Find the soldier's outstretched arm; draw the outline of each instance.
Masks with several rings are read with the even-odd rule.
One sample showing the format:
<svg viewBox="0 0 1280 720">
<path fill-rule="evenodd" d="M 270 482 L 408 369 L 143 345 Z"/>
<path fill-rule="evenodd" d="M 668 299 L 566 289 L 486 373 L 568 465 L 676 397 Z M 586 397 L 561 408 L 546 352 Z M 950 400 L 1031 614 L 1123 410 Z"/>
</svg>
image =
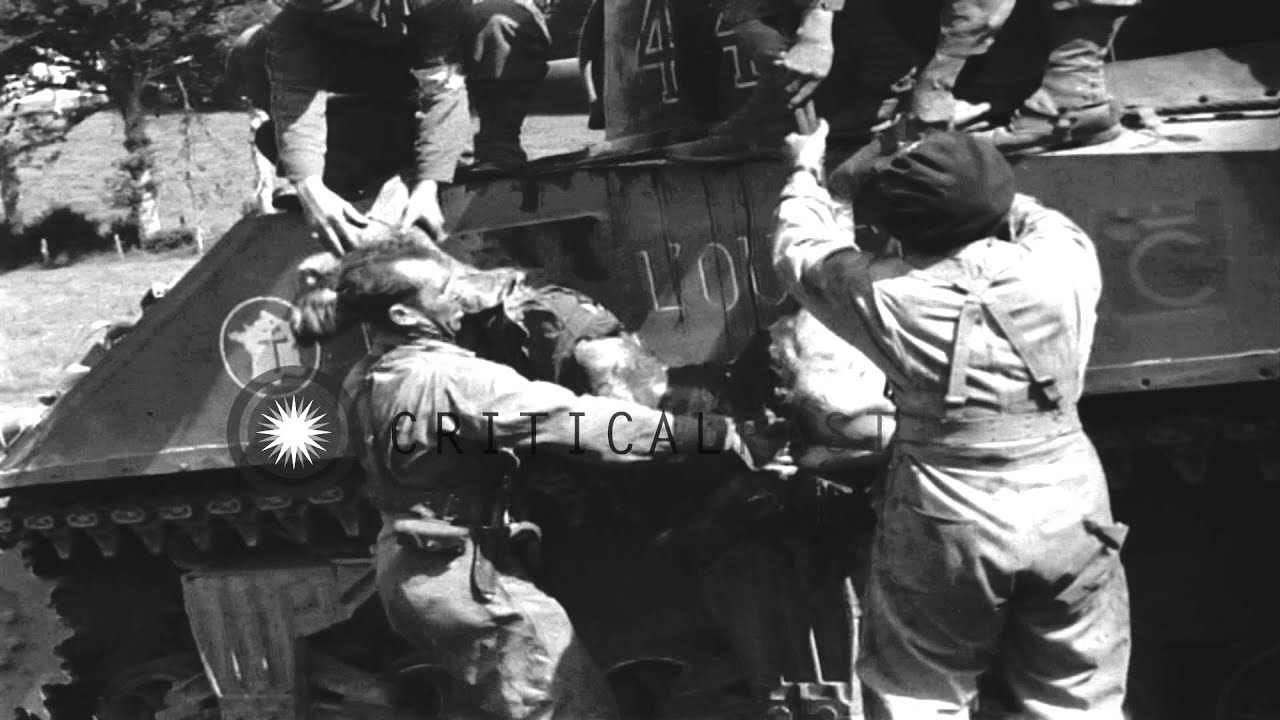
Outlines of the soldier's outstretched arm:
<svg viewBox="0 0 1280 720">
<path fill-rule="evenodd" d="M 324 184 L 325 156 L 328 132 L 325 51 L 312 14 L 285 7 L 266 27 L 266 65 L 271 95 L 271 113 L 275 126 L 281 174 L 294 183 L 307 221 L 324 247 L 337 256 L 357 243 L 357 229 L 366 226 L 368 221 L 363 215 Z"/>
<path fill-rule="evenodd" d="M 887 345 L 889 333 L 874 288 L 875 281 L 903 274 L 910 269 L 898 258 L 880 258 L 857 247 L 849 228 L 837 219 L 836 206 L 821 180 L 821 169 L 828 126 L 823 120 L 814 134 L 790 134 L 787 142 L 793 165 L 793 171 L 782 192 L 776 213 L 772 257 L 775 272 L 784 289 L 791 293 L 828 328 L 865 354 L 891 378 L 896 371 L 895 355 Z"/>
<path fill-rule="evenodd" d="M 674 415 L 629 402 L 592 396 L 580 396 L 557 384 L 528 380 L 509 367 L 476 358 L 425 358 L 417 369 L 415 382 L 404 385 L 408 395 L 400 399 L 419 420 L 397 426 L 399 446 L 418 443 L 448 451 L 451 436 L 486 449 L 515 451 L 520 454 L 551 455 L 596 462 L 639 462 L 645 460 L 726 453 L 735 454 L 750 465 L 750 450 L 729 419 L 709 414 L 698 417 Z M 762 437 L 755 450 L 767 456 Z"/>
<path fill-rule="evenodd" d="M 452 182 L 458 165 L 470 135 L 470 117 L 467 103 L 465 79 L 458 65 L 440 58 L 432 58 L 413 70 L 418 86 L 416 135 L 414 145 L 416 179 L 402 223 L 405 228 L 417 224 L 436 241 L 444 240 L 444 218 L 440 208 L 438 194 L 439 184 Z"/>
</svg>

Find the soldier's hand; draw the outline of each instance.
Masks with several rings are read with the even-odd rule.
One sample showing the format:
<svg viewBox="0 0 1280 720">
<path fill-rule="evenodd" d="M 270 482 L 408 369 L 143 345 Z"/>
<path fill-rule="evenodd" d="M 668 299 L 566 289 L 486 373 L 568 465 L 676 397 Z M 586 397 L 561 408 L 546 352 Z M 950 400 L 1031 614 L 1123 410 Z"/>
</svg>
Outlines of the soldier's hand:
<svg viewBox="0 0 1280 720">
<path fill-rule="evenodd" d="M 329 252 L 339 257 L 360 244 L 359 230 L 369 226 L 368 218 L 323 184 L 319 177 L 311 177 L 297 183 L 298 195 L 307 223 L 311 228 L 313 234 Z"/>
<path fill-rule="evenodd" d="M 784 87 L 789 99 L 790 106 L 794 108 L 807 102 L 830 72 L 834 54 L 834 48 L 831 38 L 829 13 L 815 12 L 806 17 L 805 23 L 797 33 L 796 42 L 779 57 L 778 64 L 786 73 Z"/>
<path fill-rule="evenodd" d="M 493 78 L 501 77 L 512 48 L 512 43 L 520 24 L 509 16 L 502 14 L 493 14 L 477 34 L 473 42 L 473 60 L 477 63 L 484 61 L 484 66 L 493 73 Z"/>
<path fill-rule="evenodd" d="M 807 168 L 820 171 L 823 167 L 826 151 L 826 143 L 829 130 L 829 126 L 825 120 L 818 120 L 816 129 L 811 133 L 804 133 L 798 132 L 787 135 L 785 141 L 788 156 L 793 166 L 798 169 Z"/>
<path fill-rule="evenodd" d="M 425 231 L 433 242 L 440 242 L 444 240 L 444 215 L 439 203 L 438 186 L 434 181 L 422 181 L 411 192 L 400 224 L 402 229 L 406 231 L 416 226 Z"/>
</svg>

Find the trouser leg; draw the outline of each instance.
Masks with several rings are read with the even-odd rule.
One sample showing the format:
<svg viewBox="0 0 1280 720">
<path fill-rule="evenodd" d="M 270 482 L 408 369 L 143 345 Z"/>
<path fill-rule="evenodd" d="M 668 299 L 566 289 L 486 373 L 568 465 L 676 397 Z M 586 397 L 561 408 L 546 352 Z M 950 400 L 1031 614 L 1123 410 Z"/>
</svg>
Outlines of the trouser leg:
<svg viewBox="0 0 1280 720">
<path fill-rule="evenodd" d="M 491 599 L 482 602 L 473 594 L 472 565 L 478 550 L 469 540 L 460 554 L 432 552 L 399 546 L 392 534 L 385 532 L 379 540 L 377 558 L 379 592 L 393 629 L 419 650 L 426 651 L 448 672 L 460 691 L 451 694 L 445 716 L 499 720 L 598 718 L 608 720 L 618 715 L 604 678 L 576 636 L 563 607 L 511 568 L 500 568 Z"/>
<path fill-rule="evenodd" d="M 873 542 L 870 573 L 864 607 L 863 641 L 857 671 L 871 695 L 871 717 L 891 720 L 939 717 L 966 718 L 977 691 L 977 678 L 985 669 L 998 642 L 1004 618 L 1001 607 L 1007 579 L 998 568 L 1008 566 L 986 528 L 971 519 L 949 512 L 944 515 L 936 502 L 924 508 L 925 483 L 911 477 L 891 477 Z"/>
<path fill-rule="evenodd" d="M 259 24 L 247 29 L 234 39 L 228 52 L 226 67 L 228 83 L 255 107 L 269 116 L 254 129 L 253 142 L 256 151 L 273 166 L 277 165 L 279 158 L 275 124 L 271 118 L 270 87 L 266 66 L 267 36 L 265 25 Z M 294 210 L 299 209 L 296 193 L 286 179 L 277 175 L 271 188 L 272 203 L 278 210 Z"/>
<path fill-rule="evenodd" d="M 527 157 L 521 143 L 521 130 L 537 90 L 536 84 L 526 80 L 484 79 L 468 80 L 469 101 L 478 118 L 479 128 L 474 137 L 474 156 L 476 164 L 488 164 L 505 167 L 518 165 L 526 161 Z"/>
<path fill-rule="evenodd" d="M 546 76 L 550 47 L 544 19 L 530 10 L 527 5 L 510 0 L 485 0 L 471 5 L 468 12 L 466 37 L 470 40 L 466 50 L 469 101 L 479 121 L 479 129 L 474 138 L 475 163 L 506 167 L 521 164 L 527 159 L 521 144 L 521 130 L 542 79 Z M 514 23 L 513 27 L 500 30 L 497 23 L 509 21 Z"/>
<path fill-rule="evenodd" d="M 933 56 L 920 72 L 912 92 L 912 114 L 922 122 L 929 125 L 950 125 L 955 113 L 954 89 L 956 82 L 968 59 L 983 54 L 988 50 L 1013 9 L 1016 0 L 945 0 L 941 16 L 939 40 Z"/>
<path fill-rule="evenodd" d="M 988 136 L 1002 150 L 1015 154 L 1025 154 L 1108 141 L 1118 135 L 1120 118 L 1118 108 L 1107 87 L 1105 65 L 1112 42 L 1129 8 L 1125 7 L 1091 5 L 1050 10 L 1051 49 L 1041 86 L 1026 102 L 1008 126 L 991 131 Z"/>
<path fill-rule="evenodd" d="M 1048 720 L 1122 720 L 1130 651 L 1128 588 L 1118 551 L 1101 543 L 1078 525 L 1063 535 L 1075 535 L 1065 541 L 1046 537 L 1045 542 L 1071 582 L 1051 596 L 1014 602 L 1002 648 L 1007 684 L 1021 705 L 1021 717 Z M 1122 525 L 1107 529 L 1115 546 L 1123 541 Z"/>
<path fill-rule="evenodd" d="M 229 84 L 251 103 L 253 107 L 269 112 L 270 102 L 270 89 L 266 68 L 266 44 L 265 25 L 257 24 L 245 30 L 233 40 L 227 55 L 226 71 Z"/>
<path fill-rule="evenodd" d="M 932 51 L 932 42 L 937 29 L 935 21 L 921 20 L 919 4 L 900 0 L 859 0 L 835 15 L 833 31 L 834 54 L 831 71 L 814 96 L 819 115 L 828 121 L 831 129 L 831 147 L 864 143 L 873 131 L 893 119 L 898 109 L 899 99 L 914 70 L 924 63 Z"/>
</svg>

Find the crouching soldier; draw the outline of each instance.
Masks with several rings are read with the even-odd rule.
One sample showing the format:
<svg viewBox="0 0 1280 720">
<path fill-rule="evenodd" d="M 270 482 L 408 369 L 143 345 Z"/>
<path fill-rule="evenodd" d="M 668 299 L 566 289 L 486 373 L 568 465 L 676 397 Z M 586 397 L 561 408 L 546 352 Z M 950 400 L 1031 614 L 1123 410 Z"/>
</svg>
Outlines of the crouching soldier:
<svg viewBox="0 0 1280 720">
<path fill-rule="evenodd" d="M 882 224 L 903 245 L 904 257 L 877 257 L 861 251 L 837 221 L 829 195 L 819 182 L 826 129 L 788 139 L 796 167 L 779 202 L 773 260 L 780 279 L 816 317 L 882 368 L 892 388 L 898 417 L 888 481 L 872 551 L 863 652 L 858 673 L 877 701 L 883 718 L 965 717 L 978 679 L 998 652 L 1002 659 L 999 674 L 1031 717 L 1121 718 L 1130 646 L 1128 591 L 1119 553 L 1127 528 L 1112 519 L 1105 477 L 1093 446 L 1081 428 L 1076 409 L 1091 348 L 1102 281 L 1094 246 L 1078 225 L 1029 197 L 1015 194 L 1013 169 L 989 141 L 960 133 L 933 133 L 877 164 L 873 180 L 883 201 Z"/>
<path fill-rule="evenodd" d="M 420 244 L 388 241 L 347 253 L 331 276 L 337 314 L 367 323 L 374 332 L 373 352 L 348 375 L 347 386 L 363 441 L 358 453 L 385 522 L 375 551 L 379 591 L 393 628 L 419 649 L 431 652 L 461 690 L 448 696 L 447 716 L 497 718 L 610 718 L 618 715 L 600 672 L 576 637 L 563 608 L 534 585 L 511 547 L 510 476 L 519 456 L 534 454 L 595 462 L 631 462 L 698 457 L 699 450 L 722 455 L 701 460 L 738 467 L 750 462 L 744 439 L 727 418 L 673 416 L 630 403 L 578 395 L 558 385 L 528 380 L 509 367 L 483 360 L 454 343 L 463 311 L 456 295 L 468 282 Z"/>
<path fill-rule="evenodd" d="M 271 115 L 270 131 L 260 130 L 258 145 L 292 187 L 277 197 L 277 206 L 299 203 L 309 225 L 325 247 L 337 255 L 360 243 L 360 231 L 369 221 L 351 202 L 378 189 L 385 180 L 405 170 L 412 160 L 409 200 L 400 220 L 403 225 L 419 225 L 434 237 L 441 236 L 444 220 L 438 197 L 439 184 L 451 182 L 467 142 L 470 126 L 460 52 L 470 0 L 288 0 L 271 22 L 245 32 L 235 42 L 228 60 L 228 71 L 251 102 Z"/>
</svg>

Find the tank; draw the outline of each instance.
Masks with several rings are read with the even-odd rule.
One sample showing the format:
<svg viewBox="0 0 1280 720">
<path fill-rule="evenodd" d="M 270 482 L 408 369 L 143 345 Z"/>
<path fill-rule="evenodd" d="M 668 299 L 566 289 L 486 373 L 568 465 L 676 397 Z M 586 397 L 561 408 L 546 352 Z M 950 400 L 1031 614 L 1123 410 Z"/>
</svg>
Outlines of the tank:
<svg viewBox="0 0 1280 720">
<path fill-rule="evenodd" d="M 287 330 L 296 266 L 316 245 L 295 216 L 274 214 L 238 223 L 0 458 L 0 539 L 8 549 L 0 596 L 42 639 L 9 641 L 24 675 L 5 674 L 3 704 L 44 718 L 164 718 L 432 717 L 441 690 L 429 659 L 411 654 L 388 629 L 372 591 L 369 546 L 379 523 L 341 438 L 308 473 L 280 476 L 246 451 L 246 415 L 261 403 L 333 402 L 336 380 L 368 349 L 358 330 L 317 348 L 300 347 Z M 1278 711 L 1280 622 L 1273 610 L 1280 573 L 1280 531 L 1270 517 L 1280 495 L 1280 242 L 1280 105 L 1275 96 L 1280 44 L 1237 31 L 1170 39 L 1170 4 L 1151 3 L 1130 21 L 1133 57 L 1109 66 L 1113 86 L 1153 128 L 1129 131 L 1111 144 L 1029 158 L 1016 166 L 1021 188 L 1073 216 L 1098 243 L 1105 287 L 1082 415 L 1106 465 L 1117 516 L 1134 528 L 1124 551 L 1132 592 L 1134 642 L 1130 705 L 1134 718 L 1241 718 Z M 716 367 L 734 361 L 789 305 L 767 266 L 771 213 L 786 170 L 770 152 L 713 162 L 680 162 L 668 151 L 743 100 L 751 79 L 703 3 L 670 0 L 610 0 L 605 6 L 607 141 L 532 163 L 517 176 L 464 177 L 443 192 L 451 254 L 480 266 L 514 263 L 599 299 L 671 367 Z M 576 507 L 548 500 L 540 581 L 563 603 L 612 682 L 628 718 L 725 717 L 742 709 L 741 674 L 730 639 L 704 604 L 697 568 L 686 549 L 658 542 L 681 488 L 651 496 L 626 487 L 586 492 Z M 964 81 L 976 99 L 998 87 L 978 73 Z M 1035 52 L 1030 33 L 997 53 Z M 19 553 L 33 580 L 16 580 Z"/>
</svg>

